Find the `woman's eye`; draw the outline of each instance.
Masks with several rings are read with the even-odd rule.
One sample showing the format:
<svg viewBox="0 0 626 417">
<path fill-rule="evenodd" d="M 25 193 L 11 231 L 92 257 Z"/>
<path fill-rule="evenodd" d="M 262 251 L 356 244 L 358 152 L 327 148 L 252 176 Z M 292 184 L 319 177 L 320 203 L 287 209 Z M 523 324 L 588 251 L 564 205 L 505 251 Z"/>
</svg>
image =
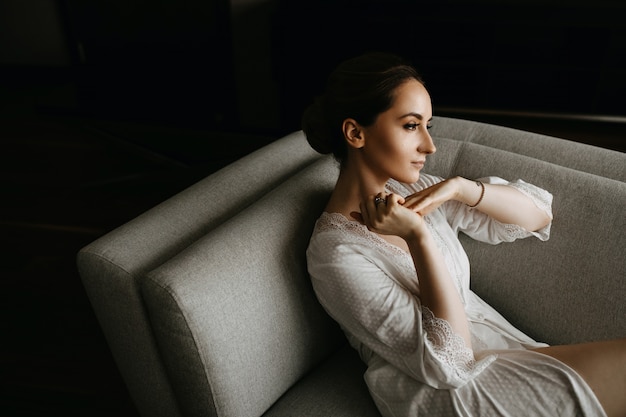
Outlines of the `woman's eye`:
<svg viewBox="0 0 626 417">
<path fill-rule="evenodd" d="M 427 124 L 426 128 L 427 126 L 427 129 L 431 129 L 432 128 L 432 124 L 428 123 L 430 124 Z"/>
<path fill-rule="evenodd" d="M 420 124 L 414 123 L 409 123 L 405 125 L 405 128 L 412 131 L 416 130 L 419 125 Z"/>
</svg>

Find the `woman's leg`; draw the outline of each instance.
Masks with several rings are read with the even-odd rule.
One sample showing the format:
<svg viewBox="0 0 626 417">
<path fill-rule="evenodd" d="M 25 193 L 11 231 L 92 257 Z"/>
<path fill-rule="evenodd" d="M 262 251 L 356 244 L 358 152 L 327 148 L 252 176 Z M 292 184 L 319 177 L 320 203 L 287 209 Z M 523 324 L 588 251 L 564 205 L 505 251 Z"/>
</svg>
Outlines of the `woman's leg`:
<svg viewBox="0 0 626 417">
<path fill-rule="evenodd" d="M 626 417 L 626 339 L 605 341 L 571 345 L 563 345 L 534 349 L 536 351 L 554 357 L 574 369 L 586 381 L 597 397 L 609 417 Z"/>
</svg>

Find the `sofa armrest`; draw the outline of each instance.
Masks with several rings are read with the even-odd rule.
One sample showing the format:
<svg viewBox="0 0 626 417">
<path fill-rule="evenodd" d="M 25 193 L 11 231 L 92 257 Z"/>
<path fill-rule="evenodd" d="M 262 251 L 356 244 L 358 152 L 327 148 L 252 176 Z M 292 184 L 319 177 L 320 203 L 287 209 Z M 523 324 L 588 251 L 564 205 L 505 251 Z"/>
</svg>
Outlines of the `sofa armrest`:
<svg viewBox="0 0 626 417">
<path fill-rule="evenodd" d="M 258 199 L 291 176 L 320 158 L 308 145 L 301 132 L 295 132 L 268 145 L 225 167 L 81 249 L 77 256 L 77 266 L 85 289 L 122 376 L 141 415 L 171 417 L 181 415 L 172 388 L 162 363 L 139 290 L 139 282 L 144 274 L 171 258 L 208 232 Z"/>
</svg>

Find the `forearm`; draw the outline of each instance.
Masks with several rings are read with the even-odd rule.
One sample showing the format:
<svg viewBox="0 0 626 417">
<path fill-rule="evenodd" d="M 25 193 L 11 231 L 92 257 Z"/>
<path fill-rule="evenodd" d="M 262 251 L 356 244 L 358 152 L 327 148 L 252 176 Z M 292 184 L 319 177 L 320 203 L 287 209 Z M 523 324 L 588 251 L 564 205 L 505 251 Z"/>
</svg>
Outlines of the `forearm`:
<svg viewBox="0 0 626 417">
<path fill-rule="evenodd" d="M 446 266 L 442 255 L 429 232 L 424 235 L 407 240 L 415 265 L 418 276 L 420 291 L 420 298 L 423 305 L 431 310 L 436 317 L 446 320 L 455 332 L 464 339 L 467 347 L 471 348 L 471 340 L 469 327 L 463 303 L 459 293 Z"/>
<path fill-rule="evenodd" d="M 458 184 L 458 190 L 457 200 L 462 202 L 470 206 L 474 205 L 480 200 L 476 208 L 502 223 L 512 224 L 516 224 L 529 231 L 536 231 L 547 225 L 551 220 L 548 214 L 537 206 L 530 197 L 512 187 L 499 184 L 489 184 L 483 183 L 485 189 L 483 194 L 482 188 L 474 181 L 459 177 L 454 179 Z"/>
</svg>

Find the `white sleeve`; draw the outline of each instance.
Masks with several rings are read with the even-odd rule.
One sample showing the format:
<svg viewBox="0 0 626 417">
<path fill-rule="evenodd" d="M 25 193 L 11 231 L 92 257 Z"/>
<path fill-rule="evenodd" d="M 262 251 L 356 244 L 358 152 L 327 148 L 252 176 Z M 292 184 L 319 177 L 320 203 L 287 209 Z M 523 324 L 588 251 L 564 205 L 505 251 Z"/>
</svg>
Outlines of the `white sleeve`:
<svg viewBox="0 0 626 417">
<path fill-rule="evenodd" d="M 475 362 L 472 350 L 466 347 L 462 337 L 454 332 L 448 322 L 435 317 L 429 309 L 422 306 L 418 296 L 391 279 L 379 264 L 382 260 L 376 258 L 375 252 L 367 246 L 353 243 L 335 245 L 318 235 L 311 240 L 307 254 L 308 266 L 315 292 L 321 304 L 349 336 L 356 339 L 387 362 L 419 381 L 439 389 L 449 389 L 459 387 L 475 377 L 494 360 L 493 356 Z"/>
<path fill-rule="evenodd" d="M 548 240 L 550 235 L 551 222 L 540 230 L 531 232 L 516 224 L 505 224 L 493 219 L 479 210 L 473 209 L 462 203 L 455 201 L 450 201 L 442 206 L 448 221 L 454 231 L 458 233 L 460 231 L 479 241 L 494 244 L 513 241 L 519 239 L 534 236 L 543 241 Z M 547 191 L 520 179 L 510 182 L 498 177 L 487 177 L 479 180 L 485 183 L 507 185 L 516 189 L 531 198 L 535 205 L 544 211 L 552 218 L 552 204 L 553 196 Z"/>
</svg>

